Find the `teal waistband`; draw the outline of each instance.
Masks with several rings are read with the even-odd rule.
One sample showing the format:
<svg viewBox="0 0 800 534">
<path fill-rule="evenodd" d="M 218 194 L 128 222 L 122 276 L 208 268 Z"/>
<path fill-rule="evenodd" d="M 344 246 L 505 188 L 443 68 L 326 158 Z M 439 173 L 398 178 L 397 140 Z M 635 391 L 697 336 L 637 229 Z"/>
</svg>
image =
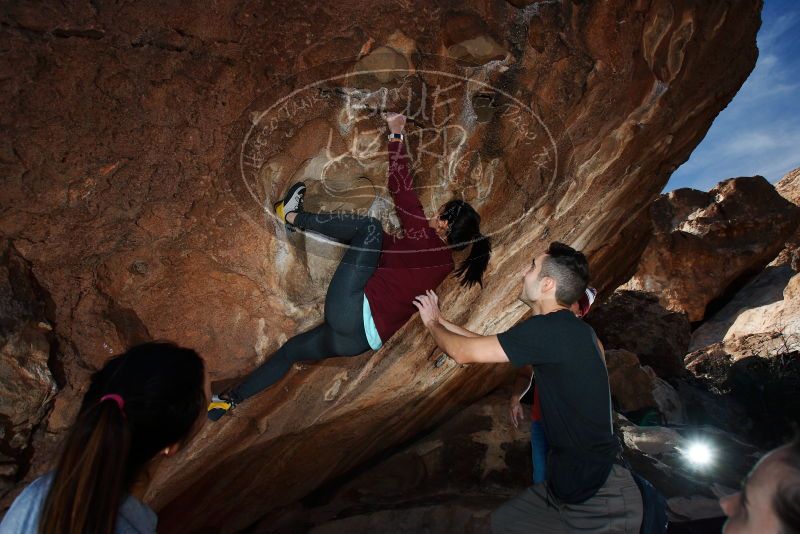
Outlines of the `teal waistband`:
<svg viewBox="0 0 800 534">
<path fill-rule="evenodd" d="M 363 305 L 363 321 L 365 333 L 369 344 L 373 350 L 377 350 L 383 345 L 373 319 L 369 302 L 365 294 L 364 296 Z"/>
</svg>

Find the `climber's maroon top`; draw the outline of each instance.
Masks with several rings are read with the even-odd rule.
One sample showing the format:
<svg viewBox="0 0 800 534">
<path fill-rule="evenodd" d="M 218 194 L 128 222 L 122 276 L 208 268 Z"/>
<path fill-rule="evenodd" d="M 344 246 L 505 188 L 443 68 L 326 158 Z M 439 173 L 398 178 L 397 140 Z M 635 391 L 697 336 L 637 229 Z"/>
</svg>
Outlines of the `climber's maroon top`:
<svg viewBox="0 0 800 534">
<path fill-rule="evenodd" d="M 382 251 L 376 271 L 367 283 L 365 290 L 374 322 L 382 341 L 387 341 L 417 310 L 412 302 L 414 298 L 429 289 L 435 289 L 455 269 L 451 253 L 445 244 L 429 226 L 420 202 L 412 187 L 412 178 L 409 171 L 409 158 L 403 142 L 389 142 L 389 172 L 388 187 L 393 197 L 397 214 L 403 227 L 403 237 L 396 237 L 384 232 Z"/>
</svg>

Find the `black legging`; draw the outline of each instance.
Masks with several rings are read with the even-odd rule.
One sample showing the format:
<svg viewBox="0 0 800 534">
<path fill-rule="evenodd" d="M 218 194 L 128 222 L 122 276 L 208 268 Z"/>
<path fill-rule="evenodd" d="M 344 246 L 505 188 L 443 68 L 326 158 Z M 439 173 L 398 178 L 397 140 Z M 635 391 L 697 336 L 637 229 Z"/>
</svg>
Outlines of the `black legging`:
<svg viewBox="0 0 800 534">
<path fill-rule="evenodd" d="M 365 286 L 377 267 L 382 247 L 382 227 L 380 221 L 374 218 L 348 214 L 327 213 L 298 213 L 293 224 L 301 228 L 314 231 L 350 245 L 340 262 L 329 285 L 324 307 L 324 323 L 290 339 L 264 363 L 254 371 L 239 385 L 229 393 L 235 402 L 240 402 L 271 386 L 287 373 L 294 362 L 309 360 L 319 360 L 334 356 L 354 356 L 364 352 L 370 348 L 364 328 L 362 311 Z"/>
</svg>

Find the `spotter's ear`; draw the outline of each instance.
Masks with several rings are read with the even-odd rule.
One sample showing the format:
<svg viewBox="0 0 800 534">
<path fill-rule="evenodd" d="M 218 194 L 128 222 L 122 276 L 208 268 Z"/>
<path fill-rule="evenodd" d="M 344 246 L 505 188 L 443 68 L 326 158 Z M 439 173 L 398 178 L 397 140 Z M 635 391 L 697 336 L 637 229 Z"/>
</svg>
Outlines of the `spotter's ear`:
<svg viewBox="0 0 800 534">
<path fill-rule="evenodd" d="M 541 279 L 541 292 L 548 292 L 555 289 L 556 285 L 555 281 L 552 277 L 546 276 Z"/>
</svg>

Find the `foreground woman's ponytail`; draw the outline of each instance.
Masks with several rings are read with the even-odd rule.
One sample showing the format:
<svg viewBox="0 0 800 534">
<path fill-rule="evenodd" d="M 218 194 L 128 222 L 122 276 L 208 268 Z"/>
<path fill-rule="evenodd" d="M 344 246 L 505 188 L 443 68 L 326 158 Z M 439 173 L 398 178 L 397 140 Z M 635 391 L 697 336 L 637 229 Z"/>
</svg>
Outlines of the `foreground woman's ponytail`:
<svg viewBox="0 0 800 534">
<path fill-rule="evenodd" d="M 134 482 L 149 461 L 160 451 L 187 438 L 205 407 L 204 374 L 203 362 L 195 351 L 167 343 L 146 343 L 110 360 L 104 368 L 94 374 L 77 418 L 64 443 L 42 511 L 39 523 L 39 533 L 74 532 L 97 534 L 110 534 L 114 532 L 119 508 Z"/>
<path fill-rule="evenodd" d="M 491 255 L 491 244 L 489 238 L 480 233 L 480 216 L 471 205 L 462 200 L 451 200 L 444 205 L 439 218 L 448 222 L 447 242 L 456 250 L 462 250 L 471 244 L 471 248 L 468 258 L 455 270 L 455 275 L 460 278 L 462 285 L 469 287 L 477 283 L 482 287 L 482 276 L 486 269 Z"/>
<path fill-rule="evenodd" d="M 71 532 L 109 533 L 114 532 L 118 509 L 126 490 L 126 468 L 130 446 L 130 430 L 121 411 L 115 402 L 106 399 L 79 416 L 68 435 L 40 519 L 40 533 Z"/>
</svg>

